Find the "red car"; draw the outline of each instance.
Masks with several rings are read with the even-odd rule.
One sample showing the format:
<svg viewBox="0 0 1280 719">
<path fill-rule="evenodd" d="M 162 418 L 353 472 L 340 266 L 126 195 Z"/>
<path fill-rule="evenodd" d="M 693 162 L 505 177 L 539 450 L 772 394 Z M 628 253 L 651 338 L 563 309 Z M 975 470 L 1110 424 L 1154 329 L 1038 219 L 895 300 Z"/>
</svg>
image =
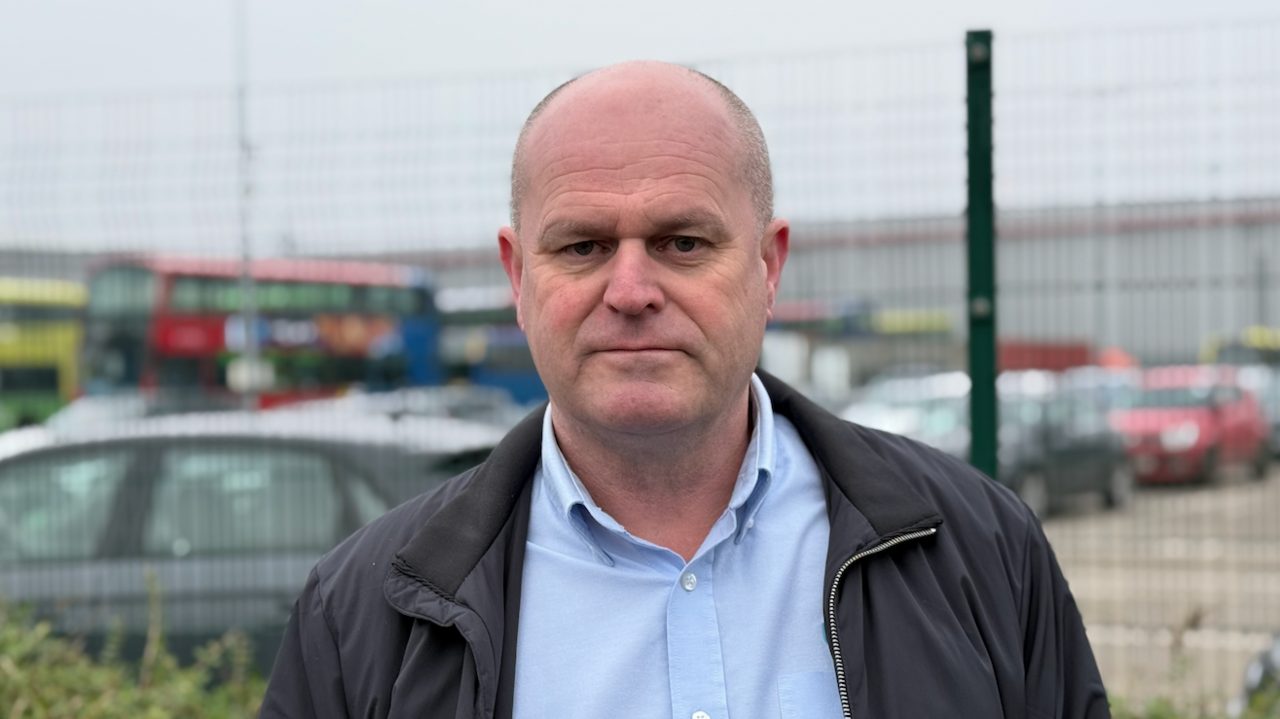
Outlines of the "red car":
<svg viewBox="0 0 1280 719">
<path fill-rule="evenodd" d="M 1128 408 L 1115 411 L 1111 419 L 1114 428 L 1123 434 L 1136 479 L 1143 483 L 1216 482 L 1224 468 L 1235 465 L 1249 467 L 1256 478 L 1265 477 L 1269 458 L 1267 421 L 1256 399 L 1237 384 L 1234 367 L 1171 366 L 1150 369 L 1145 372 Z"/>
</svg>

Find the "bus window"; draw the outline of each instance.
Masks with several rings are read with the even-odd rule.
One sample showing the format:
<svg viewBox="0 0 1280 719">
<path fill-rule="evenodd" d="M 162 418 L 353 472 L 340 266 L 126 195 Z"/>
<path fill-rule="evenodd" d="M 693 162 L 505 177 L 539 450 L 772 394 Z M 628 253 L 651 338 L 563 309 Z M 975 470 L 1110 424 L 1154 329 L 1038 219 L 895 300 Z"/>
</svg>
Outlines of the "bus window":
<svg viewBox="0 0 1280 719">
<path fill-rule="evenodd" d="M 155 277 L 149 270 L 133 267 L 119 267 L 106 269 L 93 278 L 89 291 L 88 312 L 91 317 L 112 317 L 147 314 L 153 311 L 155 299 Z"/>
<path fill-rule="evenodd" d="M 80 319 L 80 311 L 77 307 L 53 305 L 10 305 L 0 304 L 0 322 L 8 323 L 15 322 L 74 322 Z"/>
<path fill-rule="evenodd" d="M 0 391 L 9 392 L 58 392 L 58 370 L 53 367 L 2 367 L 0 371 Z"/>
<path fill-rule="evenodd" d="M 196 311 L 204 309 L 202 294 L 203 290 L 201 279 L 190 277 L 178 277 L 173 279 L 170 290 L 169 305 L 170 309 L 181 312 Z"/>
<path fill-rule="evenodd" d="M 420 290 L 409 288 L 381 287 L 366 287 L 364 307 L 367 312 L 375 314 L 392 314 L 404 316 L 417 315 L 423 313 L 423 304 L 422 300 L 424 293 Z"/>
<path fill-rule="evenodd" d="M 349 312 L 360 311 L 353 286 L 339 283 L 258 282 L 255 287 L 256 308 L 262 312 L 278 314 L 311 314 L 319 312 Z M 177 312 L 212 313 L 229 313 L 239 311 L 241 306 L 241 288 L 239 279 L 186 277 L 175 277 L 169 299 L 169 308 Z M 372 290 L 398 291 L 394 288 L 368 288 Z"/>
</svg>

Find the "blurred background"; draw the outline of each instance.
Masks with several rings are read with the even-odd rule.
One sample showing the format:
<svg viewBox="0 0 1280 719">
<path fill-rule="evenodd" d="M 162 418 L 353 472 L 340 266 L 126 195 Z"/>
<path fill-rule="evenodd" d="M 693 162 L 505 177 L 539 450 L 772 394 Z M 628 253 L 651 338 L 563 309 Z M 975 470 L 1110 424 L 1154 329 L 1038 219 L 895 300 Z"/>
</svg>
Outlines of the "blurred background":
<svg viewBox="0 0 1280 719">
<path fill-rule="evenodd" d="M 114 621 L 125 627 L 124 653 L 140 656 L 151 621 L 146 576 L 159 585 L 170 648 L 189 661 L 193 647 L 236 626 L 254 639 L 254 666 L 267 673 L 288 611 L 314 559 L 364 522 L 481 460 L 507 429 L 544 398 L 496 256 L 496 229 L 507 222 L 510 153 L 525 115 L 551 88 L 589 68 L 632 58 L 686 63 L 728 84 L 756 111 L 772 150 L 778 214 L 793 221 L 793 246 L 760 364 L 849 420 L 909 436 L 968 459 L 971 447 L 967 241 L 967 29 L 990 28 L 994 127 L 998 467 L 991 473 L 1039 513 L 1078 601 L 1110 693 L 1134 706 L 1161 697 L 1208 715 L 1236 712 L 1275 681 L 1280 619 L 1280 319 L 1280 13 L 1271 2 L 973 2 L 866 6 L 831 2 L 653 2 L 641 7 L 483 2 L 448 7 L 409 3 L 61 1 L 0 9 L 0 465 L 0 594 L 35 607 L 62 634 L 101 648 Z"/>
</svg>

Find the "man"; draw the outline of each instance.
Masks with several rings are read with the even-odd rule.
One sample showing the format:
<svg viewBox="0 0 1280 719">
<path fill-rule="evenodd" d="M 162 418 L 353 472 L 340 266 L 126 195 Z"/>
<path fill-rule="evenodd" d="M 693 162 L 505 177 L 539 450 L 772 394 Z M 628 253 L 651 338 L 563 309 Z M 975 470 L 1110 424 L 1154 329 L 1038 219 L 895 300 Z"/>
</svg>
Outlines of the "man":
<svg viewBox="0 0 1280 719">
<path fill-rule="evenodd" d="M 516 427 L 484 464 L 371 524 L 319 562 L 295 608 L 263 708 L 262 717 L 424 717 L 663 716 L 694 719 L 757 717 L 1107 717 L 1105 695 L 1077 610 L 1036 520 L 1013 495 L 960 462 L 904 439 L 841 422 L 775 379 L 753 372 L 789 245 L 789 224 L 774 217 L 767 153 L 757 123 L 733 93 L 698 73 L 662 63 L 629 63 L 598 70 L 560 88 L 535 108 L 518 141 L 513 166 L 512 226 L 499 232 L 500 255 L 551 404 Z"/>
</svg>

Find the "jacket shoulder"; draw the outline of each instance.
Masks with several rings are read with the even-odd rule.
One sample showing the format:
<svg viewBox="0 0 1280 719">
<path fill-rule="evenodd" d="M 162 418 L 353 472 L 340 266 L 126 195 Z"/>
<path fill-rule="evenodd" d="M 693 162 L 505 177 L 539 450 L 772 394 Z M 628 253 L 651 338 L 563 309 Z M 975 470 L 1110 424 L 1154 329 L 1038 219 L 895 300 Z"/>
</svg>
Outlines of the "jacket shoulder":
<svg viewBox="0 0 1280 719">
<path fill-rule="evenodd" d="M 357 530 L 319 560 L 315 568 L 321 591 L 327 593 L 336 579 L 345 585 L 371 586 L 380 587 L 384 578 L 399 550 L 411 541 L 419 530 L 469 484 L 479 468 L 475 467 L 449 479 L 439 486 L 401 504 Z"/>
<path fill-rule="evenodd" d="M 980 528 L 998 526 L 1021 538 L 1036 521 L 1034 515 L 1013 491 L 992 479 L 963 460 L 935 448 L 902 436 L 846 422 L 847 426 L 904 481 L 932 503 L 952 532 L 969 528 L 976 523 Z"/>
</svg>

